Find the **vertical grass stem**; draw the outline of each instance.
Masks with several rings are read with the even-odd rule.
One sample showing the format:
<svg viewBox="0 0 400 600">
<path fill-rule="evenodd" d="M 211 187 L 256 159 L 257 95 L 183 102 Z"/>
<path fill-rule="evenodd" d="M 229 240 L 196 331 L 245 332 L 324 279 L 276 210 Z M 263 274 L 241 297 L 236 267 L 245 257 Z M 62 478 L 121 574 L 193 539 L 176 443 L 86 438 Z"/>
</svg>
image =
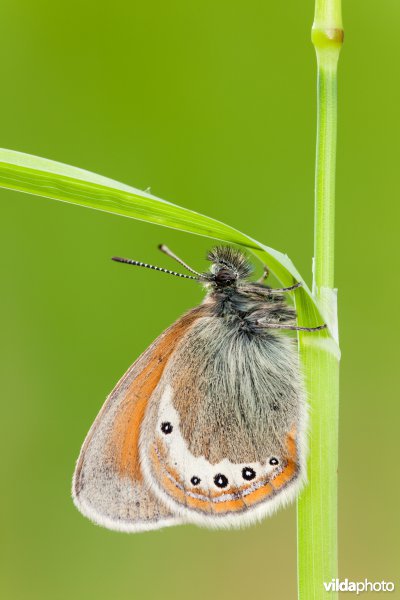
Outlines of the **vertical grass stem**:
<svg viewBox="0 0 400 600">
<path fill-rule="evenodd" d="M 299 336 L 301 358 L 304 367 L 310 408 L 310 423 L 308 475 L 309 484 L 298 500 L 298 588 L 300 600 L 320 600 L 327 598 L 334 600 L 338 595 L 325 589 L 324 583 L 329 584 L 337 575 L 337 475 L 338 451 L 339 364 L 336 291 L 334 285 L 335 184 L 337 113 L 337 65 L 343 38 L 340 0 L 316 0 L 312 39 L 316 51 L 318 76 L 317 117 L 317 145 L 315 183 L 315 231 L 313 277 L 313 294 L 329 326 L 334 339 L 323 338 L 304 334 Z"/>
</svg>

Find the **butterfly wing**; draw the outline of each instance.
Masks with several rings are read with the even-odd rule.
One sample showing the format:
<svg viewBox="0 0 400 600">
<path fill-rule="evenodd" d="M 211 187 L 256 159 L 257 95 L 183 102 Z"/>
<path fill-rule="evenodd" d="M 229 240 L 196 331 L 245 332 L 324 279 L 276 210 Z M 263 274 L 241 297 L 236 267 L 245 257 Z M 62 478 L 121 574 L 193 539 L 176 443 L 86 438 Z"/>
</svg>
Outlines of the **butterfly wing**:
<svg viewBox="0 0 400 600">
<path fill-rule="evenodd" d="M 179 340 L 201 314 L 202 307 L 198 307 L 186 314 L 160 336 L 137 360 L 118 383 L 106 401 L 91 428 L 82 447 L 73 478 L 73 488 L 72 493 L 75 504 L 81 512 L 95 522 L 108 528 L 123 531 L 139 531 L 177 524 L 181 521 L 175 513 L 150 491 L 143 476 L 139 452 L 139 435 L 144 416 L 149 407 L 171 356 Z"/>
<path fill-rule="evenodd" d="M 166 369 L 143 424 L 140 444 L 144 476 L 155 495 L 176 514 L 186 521 L 213 527 L 239 526 L 261 518 L 295 497 L 305 478 L 305 437 L 307 414 L 295 347 L 292 340 L 286 337 L 268 333 L 251 336 L 223 319 L 204 315 L 183 336 Z"/>
</svg>

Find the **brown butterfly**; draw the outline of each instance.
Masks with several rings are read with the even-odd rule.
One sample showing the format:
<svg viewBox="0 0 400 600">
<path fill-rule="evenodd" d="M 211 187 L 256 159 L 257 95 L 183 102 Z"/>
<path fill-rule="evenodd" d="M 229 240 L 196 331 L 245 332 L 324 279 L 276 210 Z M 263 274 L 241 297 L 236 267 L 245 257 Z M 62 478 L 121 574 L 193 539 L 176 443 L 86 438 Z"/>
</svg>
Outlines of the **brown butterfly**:
<svg viewBox="0 0 400 600">
<path fill-rule="evenodd" d="M 210 272 L 199 274 L 165 247 L 160 249 L 192 272 L 192 277 L 128 259 L 114 258 L 116 261 L 149 268 L 198 281 L 205 286 L 207 293 L 203 303 L 184 315 L 157 338 L 129 369 L 110 394 L 90 430 L 82 447 L 73 478 L 73 499 L 79 510 L 93 521 L 110 529 L 130 532 L 148 530 L 181 523 L 191 523 L 211 527 L 237 527 L 259 520 L 294 498 L 306 479 L 306 447 L 307 411 L 295 340 L 277 331 L 281 329 L 315 331 L 326 327 L 307 328 L 295 326 L 295 311 L 285 300 L 284 294 L 299 287 L 301 282 L 287 288 L 273 289 L 263 285 L 269 270 L 257 282 L 250 282 L 251 266 L 242 252 L 228 247 L 215 247 L 207 257 L 212 263 Z"/>
</svg>

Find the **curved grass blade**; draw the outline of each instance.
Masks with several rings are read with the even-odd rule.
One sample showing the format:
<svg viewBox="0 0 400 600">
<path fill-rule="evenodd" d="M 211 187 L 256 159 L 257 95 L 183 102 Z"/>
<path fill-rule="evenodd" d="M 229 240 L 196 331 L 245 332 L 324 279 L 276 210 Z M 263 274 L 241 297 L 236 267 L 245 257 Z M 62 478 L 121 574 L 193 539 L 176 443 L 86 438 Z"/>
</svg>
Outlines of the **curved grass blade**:
<svg viewBox="0 0 400 600">
<path fill-rule="evenodd" d="M 163 200 L 143 191 L 85 170 L 31 155 L 0 148 L 0 187 L 70 203 L 148 222 L 247 247 L 265 263 L 283 285 L 288 286 L 298 281 L 302 281 L 304 285 L 295 292 L 296 306 L 300 325 L 310 327 L 321 325 L 324 320 L 308 287 L 287 256 L 260 243 L 228 225 L 206 216 Z M 313 339 L 330 337 L 326 330 L 313 335 Z"/>
</svg>

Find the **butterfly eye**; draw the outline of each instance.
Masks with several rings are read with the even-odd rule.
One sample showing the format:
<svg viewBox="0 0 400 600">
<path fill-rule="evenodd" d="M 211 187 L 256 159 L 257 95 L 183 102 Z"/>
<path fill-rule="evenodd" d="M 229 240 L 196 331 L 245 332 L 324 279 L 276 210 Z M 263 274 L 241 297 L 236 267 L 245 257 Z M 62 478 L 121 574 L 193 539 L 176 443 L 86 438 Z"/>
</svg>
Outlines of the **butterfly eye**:
<svg viewBox="0 0 400 600">
<path fill-rule="evenodd" d="M 243 479 L 250 481 L 256 477 L 256 473 L 253 469 L 249 467 L 245 467 L 244 469 L 243 467 L 242 473 Z"/>
<path fill-rule="evenodd" d="M 191 479 L 191 481 L 192 485 L 196 486 L 200 483 L 201 479 L 199 477 L 193 476 Z"/>
<path fill-rule="evenodd" d="M 165 434 L 169 434 L 173 431 L 173 427 L 171 423 L 169 422 L 163 422 L 161 425 L 161 431 Z"/>
<path fill-rule="evenodd" d="M 270 465 L 275 466 L 279 464 L 279 462 L 277 458 L 273 457 L 272 457 L 269 462 Z"/>
<path fill-rule="evenodd" d="M 228 484 L 228 480 L 226 476 L 222 474 L 217 474 L 214 478 L 214 482 L 217 487 L 221 488 L 225 488 Z"/>
</svg>

